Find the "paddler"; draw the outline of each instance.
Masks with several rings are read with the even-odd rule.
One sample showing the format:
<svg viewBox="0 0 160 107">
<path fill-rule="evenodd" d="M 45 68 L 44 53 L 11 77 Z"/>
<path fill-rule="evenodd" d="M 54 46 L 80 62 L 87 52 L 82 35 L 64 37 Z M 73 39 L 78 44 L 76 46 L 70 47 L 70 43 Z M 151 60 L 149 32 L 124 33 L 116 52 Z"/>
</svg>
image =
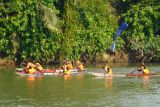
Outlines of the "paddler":
<svg viewBox="0 0 160 107">
<path fill-rule="evenodd" d="M 67 61 L 66 64 L 67 62 L 67 67 L 69 70 L 73 69 L 73 66 L 71 61 Z"/>
<path fill-rule="evenodd" d="M 26 73 L 33 74 L 36 72 L 36 68 L 35 70 L 36 66 L 36 65 L 30 62 L 28 62 L 25 68 L 26 68 Z"/>
<path fill-rule="evenodd" d="M 143 73 L 141 74 L 149 74 L 150 72 L 143 63 L 142 65 L 141 63 L 140 68 L 140 69 L 136 70 Z"/>
<path fill-rule="evenodd" d="M 22 67 L 23 65 L 23 72 L 26 74 L 28 74 L 27 63 L 26 62 L 22 62 L 21 65 Z"/>
<path fill-rule="evenodd" d="M 63 68 L 63 74 L 65 75 L 69 75 L 70 73 L 70 68 L 69 70 L 68 66 L 66 62 L 65 65 L 61 68 Z"/>
<path fill-rule="evenodd" d="M 84 66 L 83 65 L 80 61 L 76 61 L 76 69 L 80 70 L 78 71 L 83 71 L 84 70 Z"/>
<path fill-rule="evenodd" d="M 29 67 L 36 68 L 36 65 L 30 62 L 28 62 L 26 67 L 29 68 Z"/>
<path fill-rule="evenodd" d="M 42 71 L 43 69 L 43 68 L 40 63 L 36 62 L 35 64 L 37 72 L 38 71 Z"/>
<path fill-rule="evenodd" d="M 104 75 L 105 74 L 109 76 L 113 75 L 112 74 L 112 70 L 111 67 L 110 67 L 106 65 L 106 66 L 103 67 L 104 71 Z"/>
<path fill-rule="evenodd" d="M 28 69 L 28 73 L 30 74 L 34 74 L 36 71 L 36 69 L 34 67 L 30 66 L 26 69 Z"/>
</svg>

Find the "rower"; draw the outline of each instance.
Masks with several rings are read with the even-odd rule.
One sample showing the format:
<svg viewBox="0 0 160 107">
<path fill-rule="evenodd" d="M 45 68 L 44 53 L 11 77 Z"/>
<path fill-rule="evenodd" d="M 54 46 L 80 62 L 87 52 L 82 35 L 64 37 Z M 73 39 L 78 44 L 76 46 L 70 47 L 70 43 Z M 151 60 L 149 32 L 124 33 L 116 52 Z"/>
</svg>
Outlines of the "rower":
<svg viewBox="0 0 160 107">
<path fill-rule="evenodd" d="M 36 68 L 36 65 L 30 62 L 28 62 L 26 66 L 27 68 L 32 67 L 32 68 Z"/>
<path fill-rule="evenodd" d="M 110 76 L 112 75 L 112 69 L 108 66 L 103 67 L 104 70 L 104 74 L 106 74 Z"/>
<path fill-rule="evenodd" d="M 66 64 L 67 62 L 67 67 L 69 70 L 73 69 L 73 66 L 71 61 L 67 61 Z"/>
<path fill-rule="evenodd" d="M 30 62 L 28 62 L 25 68 L 26 68 L 26 73 L 32 74 L 36 72 L 36 68 L 35 70 L 36 66 L 36 65 Z"/>
<path fill-rule="evenodd" d="M 22 62 L 21 65 L 23 67 L 23 71 L 21 72 L 25 72 L 23 73 L 28 74 L 27 63 L 26 62 Z"/>
<path fill-rule="evenodd" d="M 31 66 L 30 65 L 28 69 L 27 67 L 28 71 L 29 74 L 34 74 L 36 71 L 37 70 L 33 67 Z"/>
<path fill-rule="evenodd" d="M 84 66 L 83 65 L 80 61 L 76 61 L 76 67 L 79 71 L 83 71 L 84 70 Z"/>
<path fill-rule="evenodd" d="M 40 65 L 41 64 L 37 62 L 36 64 L 35 62 L 36 68 L 37 71 L 42 71 L 43 69 L 44 68 Z"/>
<path fill-rule="evenodd" d="M 149 74 L 150 72 L 143 63 L 142 65 L 141 63 L 140 68 L 140 69 L 136 71 L 142 72 L 144 74 Z"/>
<path fill-rule="evenodd" d="M 67 62 L 63 67 L 63 74 L 65 75 L 69 75 L 70 74 L 70 70 L 67 65 Z"/>
</svg>

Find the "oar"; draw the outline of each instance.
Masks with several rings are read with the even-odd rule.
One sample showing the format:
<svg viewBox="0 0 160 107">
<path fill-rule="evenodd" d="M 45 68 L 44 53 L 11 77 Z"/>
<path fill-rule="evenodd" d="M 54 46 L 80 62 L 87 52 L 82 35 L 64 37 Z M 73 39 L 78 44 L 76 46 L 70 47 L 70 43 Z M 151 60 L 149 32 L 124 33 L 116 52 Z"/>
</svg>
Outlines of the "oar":
<svg viewBox="0 0 160 107">
<path fill-rule="evenodd" d="M 131 72 L 128 74 L 133 74 L 134 72 L 138 70 L 139 67 L 138 67 Z"/>
</svg>

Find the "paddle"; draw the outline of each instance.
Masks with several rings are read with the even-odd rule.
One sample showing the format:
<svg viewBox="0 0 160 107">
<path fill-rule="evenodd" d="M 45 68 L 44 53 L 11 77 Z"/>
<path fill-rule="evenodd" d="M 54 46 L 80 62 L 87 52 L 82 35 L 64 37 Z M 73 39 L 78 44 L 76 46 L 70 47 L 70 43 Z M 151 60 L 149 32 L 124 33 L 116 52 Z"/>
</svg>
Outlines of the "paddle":
<svg viewBox="0 0 160 107">
<path fill-rule="evenodd" d="M 138 67 L 131 72 L 128 74 L 133 74 L 134 72 L 138 70 L 139 67 Z"/>
</svg>

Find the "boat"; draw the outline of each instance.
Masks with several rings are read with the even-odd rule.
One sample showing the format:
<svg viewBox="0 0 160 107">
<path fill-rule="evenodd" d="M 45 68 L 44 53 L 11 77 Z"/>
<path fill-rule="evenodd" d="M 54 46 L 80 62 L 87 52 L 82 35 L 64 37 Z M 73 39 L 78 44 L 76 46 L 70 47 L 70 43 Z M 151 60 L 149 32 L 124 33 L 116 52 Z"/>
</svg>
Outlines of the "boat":
<svg viewBox="0 0 160 107">
<path fill-rule="evenodd" d="M 44 74 L 40 73 L 36 72 L 37 73 L 31 74 L 27 74 L 23 72 L 17 72 L 16 70 L 16 75 L 23 76 L 42 76 Z"/>
<path fill-rule="evenodd" d="M 63 69 L 44 69 L 40 71 L 36 71 L 35 73 L 31 74 L 26 74 L 23 70 L 23 68 L 16 68 L 16 74 L 21 76 L 24 75 L 24 76 L 27 75 L 39 76 L 40 75 L 59 75 L 63 74 Z M 78 73 L 81 72 L 77 69 L 71 69 L 70 72 L 72 74 Z"/>
<path fill-rule="evenodd" d="M 39 72 L 56 72 L 58 70 L 54 69 L 44 69 Z M 16 71 L 19 72 L 23 72 L 24 69 L 22 68 L 16 68 Z"/>
<path fill-rule="evenodd" d="M 90 75 L 97 77 L 112 77 L 110 76 L 115 77 L 137 77 L 150 76 L 160 76 L 160 74 L 158 73 L 142 74 L 113 74 L 111 75 L 105 74 L 101 72 L 89 72 Z"/>
<path fill-rule="evenodd" d="M 160 74 L 156 73 L 150 73 L 148 74 L 126 74 L 126 77 L 137 77 L 150 76 L 156 76 L 160 75 Z"/>
<path fill-rule="evenodd" d="M 111 75 L 105 74 L 101 72 L 97 73 L 99 72 L 89 72 L 90 75 L 97 77 L 125 77 L 125 75 L 123 74 L 113 74 Z"/>
</svg>

